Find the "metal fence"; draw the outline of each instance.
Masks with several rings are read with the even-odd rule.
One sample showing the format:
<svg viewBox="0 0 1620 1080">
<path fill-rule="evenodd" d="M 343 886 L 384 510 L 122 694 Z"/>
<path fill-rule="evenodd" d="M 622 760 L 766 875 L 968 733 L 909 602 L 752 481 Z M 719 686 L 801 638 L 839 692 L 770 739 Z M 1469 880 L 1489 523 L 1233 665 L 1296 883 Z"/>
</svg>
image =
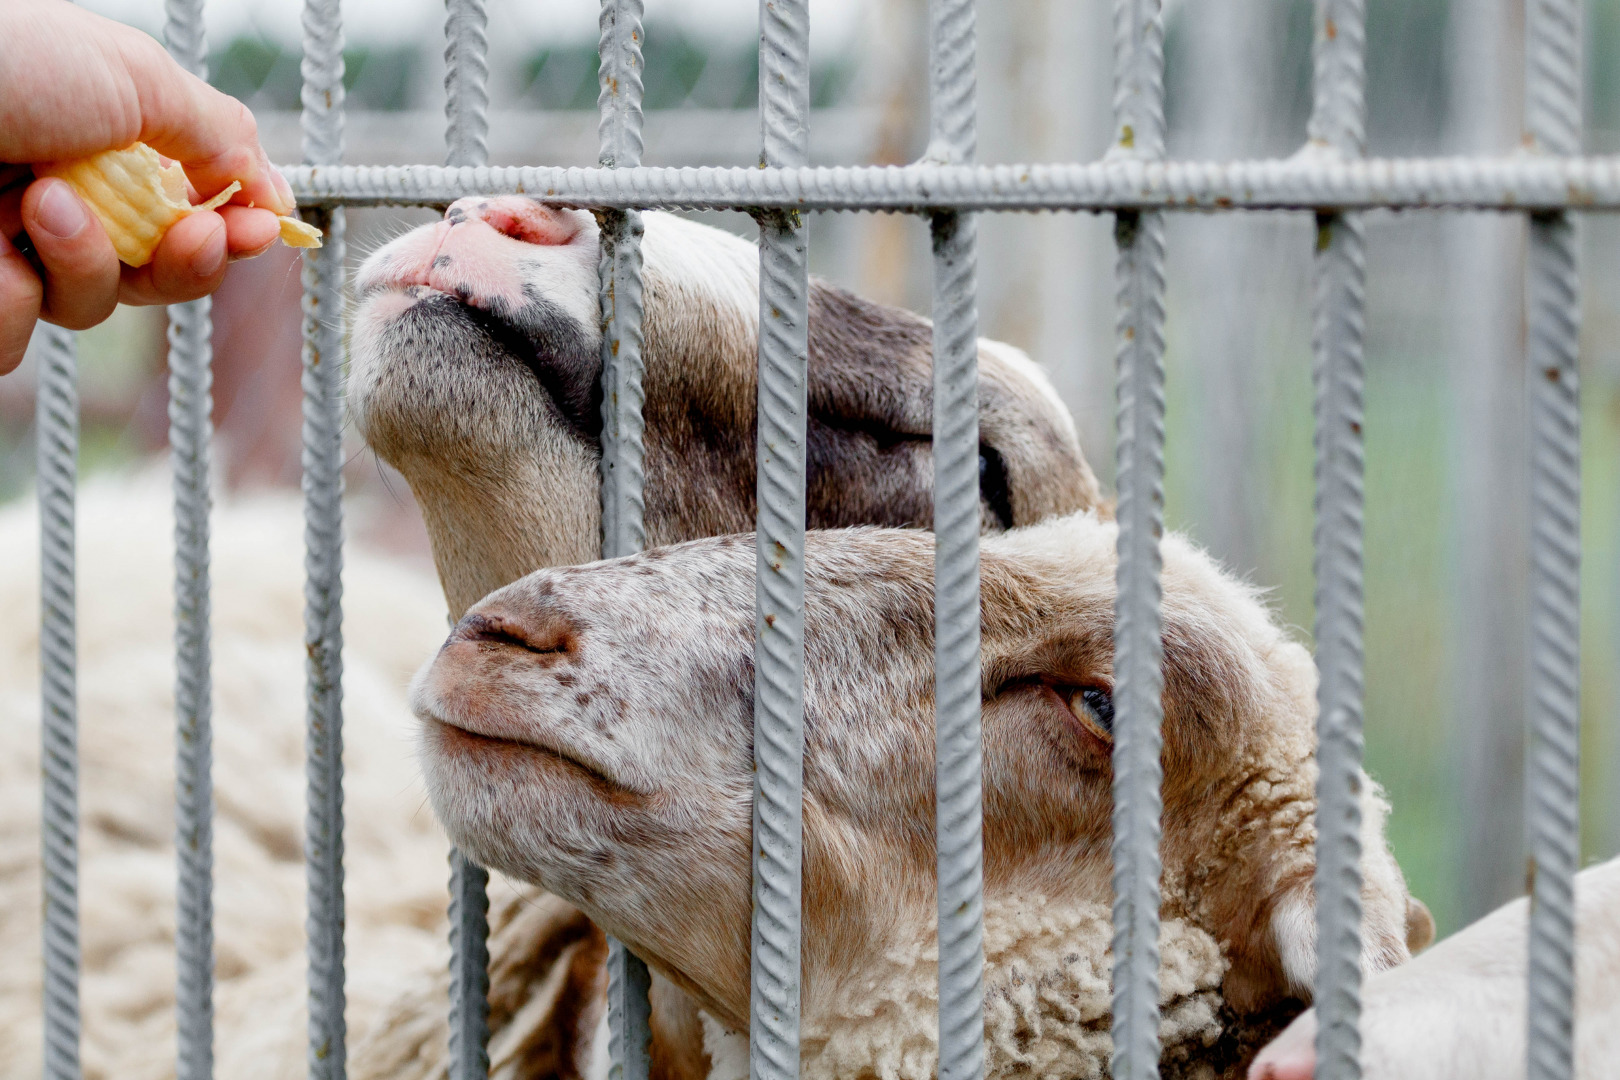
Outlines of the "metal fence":
<svg viewBox="0 0 1620 1080">
<path fill-rule="evenodd" d="M 342 28 L 338 0 L 305 0 L 302 164 L 285 170 L 309 219 L 327 233 L 326 247 L 304 257 L 304 487 L 307 524 L 309 1069 L 313 1077 L 345 1076 L 341 728 L 341 477 L 340 471 L 345 206 L 438 205 L 471 194 L 520 193 L 551 204 L 601 211 L 604 419 L 602 442 L 604 555 L 622 555 L 643 547 L 639 211 L 645 207 L 743 209 L 761 223 L 755 819 L 751 1073 L 757 1080 L 788 1080 L 798 1074 L 807 263 L 803 214 L 812 210 L 908 211 L 931 219 L 934 271 L 940 1021 L 941 1080 L 969 1080 L 984 1073 L 980 770 L 979 768 L 975 210 L 1112 211 L 1118 248 L 1118 600 L 1115 630 L 1114 1077 L 1157 1076 L 1161 705 L 1159 544 L 1162 529 L 1164 213 L 1182 210 L 1285 209 L 1316 218 L 1317 626 L 1319 670 L 1318 1077 L 1345 1080 L 1359 1075 L 1363 211 L 1380 208 L 1496 209 L 1527 214 L 1532 222 L 1527 282 L 1533 508 L 1527 812 L 1531 868 L 1529 1074 L 1535 1080 L 1572 1076 L 1573 878 L 1577 860 L 1579 566 L 1578 282 L 1573 211 L 1620 209 L 1620 160 L 1579 157 L 1580 7 L 1578 0 L 1533 0 L 1527 5 L 1527 152 L 1510 158 L 1365 160 L 1363 0 L 1316 0 L 1315 96 L 1307 146 L 1288 159 L 1213 164 L 1164 161 L 1162 0 L 1115 0 L 1116 128 L 1112 148 L 1100 163 L 975 167 L 974 0 L 931 0 L 931 139 L 925 160 L 905 168 L 807 168 L 808 98 L 807 0 L 762 0 L 760 5 L 761 165 L 756 169 L 658 169 L 641 167 L 641 0 L 604 0 L 601 17 L 601 168 L 486 168 L 485 0 L 447 0 L 447 164 L 444 166 L 344 167 Z M 210 394 L 207 300 L 171 311 L 171 446 L 176 480 L 179 1076 L 212 1075 L 208 496 Z M 78 1077 L 73 494 L 77 419 L 71 334 L 42 328 L 39 414 L 44 670 L 45 1072 L 53 1080 Z M 452 852 L 451 1077 L 472 1080 L 487 1073 L 486 873 Z M 647 1061 L 647 969 L 620 945 L 610 951 L 610 1019 L 615 1080 L 645 1080 Z M 166 38 L 177 59 L 198 71 L 204 57 L 200 0 L 168 0 Z"/>
</svg>

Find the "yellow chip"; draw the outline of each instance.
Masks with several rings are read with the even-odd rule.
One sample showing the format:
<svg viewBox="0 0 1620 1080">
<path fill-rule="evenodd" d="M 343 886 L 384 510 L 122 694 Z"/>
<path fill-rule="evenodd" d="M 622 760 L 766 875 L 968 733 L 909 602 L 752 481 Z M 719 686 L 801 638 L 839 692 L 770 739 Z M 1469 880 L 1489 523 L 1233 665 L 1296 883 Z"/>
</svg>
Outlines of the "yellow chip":
<svg viewBox="0 0 1620 1080">
<path fill-rule="evenodd" d="M 100 153 L 84 159 L 34 166 L 35 175 L 58 177 L 69 183 L 102 224 L 121 261 L 135 268 L 149 263 L 164 234 L 178 221 L 193 213 L 214 209 L 226 203 L 242 186 L 238 180 L 206 202 L 193 207 L 189 202 L 185 172 L 178 164 L 164 165 L 159 155 L 146 144 L 138 142 L 125 149 Z M 320 231 L 289 217 L 281 217 L 281 239 L 293 247 L 320 247 Z"/>
<path fill-rule="evenodd" d="M 322 244 L 322 234 L 320 230 L 291 216 L 280 216 L 279 220 L 280 224 L 280 240 L 289 247 L 302 248 L 320 248 Z"/>
</svg>

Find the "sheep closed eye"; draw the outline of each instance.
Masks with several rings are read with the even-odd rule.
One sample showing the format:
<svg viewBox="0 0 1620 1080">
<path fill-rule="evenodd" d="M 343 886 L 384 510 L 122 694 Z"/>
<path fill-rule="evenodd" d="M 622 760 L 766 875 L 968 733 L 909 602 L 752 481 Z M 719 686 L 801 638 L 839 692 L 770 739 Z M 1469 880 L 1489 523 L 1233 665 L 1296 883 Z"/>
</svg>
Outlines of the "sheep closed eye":
<svg viewBox="0 0 1620 1080">
<path fill-rule="evenodd" d="M 1061 693 L 1070 710 L 1090 733 L 1111 744 L 1114 713 L 1111 693 L 1106 689 L 1098 687 L 1081 687 Z"/>
</svg>

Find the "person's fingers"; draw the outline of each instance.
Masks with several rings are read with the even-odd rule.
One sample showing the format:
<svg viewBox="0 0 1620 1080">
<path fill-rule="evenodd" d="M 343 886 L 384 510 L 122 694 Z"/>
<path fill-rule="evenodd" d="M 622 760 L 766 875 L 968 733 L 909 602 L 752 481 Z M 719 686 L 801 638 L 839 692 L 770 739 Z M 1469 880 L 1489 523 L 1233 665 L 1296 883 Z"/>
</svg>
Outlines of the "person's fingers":
<svg viewBox="0 0 1620 1080">
<path fill-rule="evenodd" d="M 222 281 L 228 260 L 226 223 L 217 212 L 199 212 L 182 219 L 169 229 L 158 246 L 150 263 L 140 268 L 124 268 L 119 299 L 126 303 L 144 305 L 177 303 L 197 299 L 214 291 Z"/>
<path fill-rule="evenodd" d="M 242 207 L 228 204 L 217 210 L 225 222 L 227 233 L 227 249 L 232 260 L 254 257 L 265 252 L 280 236 L 280 225 L 276 217 L 271 211 Z"/>
<path fill-rule="evenodd" d="M 75 331 L 93 326 L 107 318 L 117 304 L 120 275 L 118 258 L 104 229 L 67 183 L 57 179 L 43 179 L 28 187 L 21 204 L 22 222 L 45 274 L 42 318 Z"/>
<path fill-rule="evenodd" d="M 140 139 L 162 154 L 181 162 L 194 186 L 206 198 L 238 180 L 244 189 L 232 198 L 234 203 L 262 207 L 277 213 L 290 213 L 296 208 L 290 187 L 271 165 L 258 140 L 256 122 L 248 107 L 177 66 L 154 40 L 121 40 L 121 52 L 140 100 L 141 124 Z"/>
<path fill-rule="evenodd" d="M 0 375 L 8 374 L 21 362 L 40 311 L 43 295 L 43 285 L 33 267 L 22 253 L 17 250 L 4 234 L 0 234 Z"/>
</svg>

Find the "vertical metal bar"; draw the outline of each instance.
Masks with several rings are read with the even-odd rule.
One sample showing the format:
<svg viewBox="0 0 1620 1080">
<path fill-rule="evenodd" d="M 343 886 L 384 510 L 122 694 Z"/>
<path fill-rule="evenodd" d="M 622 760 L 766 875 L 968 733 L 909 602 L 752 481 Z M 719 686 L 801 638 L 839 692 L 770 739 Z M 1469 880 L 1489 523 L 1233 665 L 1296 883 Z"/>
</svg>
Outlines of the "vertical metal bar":
<svg viewBox="0 0 1620 1080">
<path fill-rule="evenodd" d="M 1317 1036 L 1317 1075 L 1325 1080 L 1353 1080 L 1360 1075 L 1361 897 L 1360 799 L 1362 778 L 1363 628 L 1363 342 L 1365 275 L 1363 230 L 1357 214 L 1318 215 L 1314 341 L 1316 476 L 1316 644 L 1318 669 L 1318 797 L 1315 887 L 1318 925 L 1318 950 L 1315 998 L 1320 1024 Z M 1344 160 L 1364 153 L 1364 0 L 1318 0 L 1310 152 Z"/>
<path fill-rule="evenodd" d="M 308 880 L 309 1072 L 322 1080 L 341 1080 L 346 1074 L 344 951 L 342 727 L 342 416 L 341 393 L 343 328 L 344 210 L 337 208 L 306 215 L 325 235 L 324 248 L 303 255 L 303 486 L 306 524 L 307 776 L 306 868 Z M 340 164 L 343 152 L 343 36 L 339 0 L 306 0 L 303 15 L 303 153 L 306 164 Z"/>
<path fill-rule="evenodd" d="M 487 14 L 485 0 L 446 0 L 446 126 L 447 166 L 479 166 L 488 164 L 488 57 Z"/>
<path fill-rule="evenodd" d="M 211 725 L 210 569 L 211 343 L 211 300 L 206 298 L 169 308 L 169 435 L 175 509 L 176 727 L 176 840 L 177 862 L 176 982 L 177 1072 L 178 1080 L 209 1080 L 213 1074 L 213 970 L 212 835 L 213 815 Z M 169 51 L 183 67 L 206 78 L 207 56 L 202 0 L 167 0 L 164 36 Z"/>
<path fill-rule="evenodd" d="M 1459 922 L 1472 923 L 1523 892 L 1525 851 L 1512 839 L 1524 836 L 1525 700 L 1529 515 L 1527 497 L 1528 450 L 1524 357 L 1525 221 L 1515 214 L 1453 214 L 1445 223 L 1450 292 L 1447 325 L 1451 356 L 1448 377 L 1456 405 L 1451 454 L 1456 510 L 1453 536 L 1449 737 L 1455 780 L 1455 825 L 1448 831 L 1459 869 L 1452 895 Z M 1447 11 L 1449 144 L 1443 152 L 1458 155 L 1502 154 L 1519 145 L 1523 129 L 1522 27 L 1520 0 L 1486 0 L 1471 5 L 1454 5 Z"/>
<path fill-rule="evenodd" d="M 178 1075 L 182 1080 L 206 1080 L 213 1075 L 213 966 L 211 722 L 212 697 L 210 631 L 209 479 L 211 424 L 211 318 L 207 298 L 171 308 L 169 334 L 170 443 L 175 500 L 176 734 L 176 844 L 179 880 L 176 923 Z"/>
<path fill-rule="evenodd" d="M 980 524 L 977 337 L 976 218 L 967 212 L 936 213 L 931 222 L 934 271 L 933 322 L 934 379 L 933 424 L 935 566 L 935 655 L 939 996 L 939 1080 L 980 1080 L 984 1075 L 983 898 L 979 555 Z M 930 79 L 931 127 L 929 159 L 954 164 L 970 162 L 976 153 L 976 25 L 974 0 L 931 0 Z"/>
<path fill-rule="evenodd" d="M 643 376 L 641 214 L 634 210 L 600 212 L 600 296 L 602 384 L 601 493 L 603 558 L 617 558 L 645 548 L 644 513 Z M 639 166 L 642 152 L 642 0 L 603 0 L 600 12 L 599 75 L 599 112 L 600 164 L 604 167 Z M 649 1071 L 650 977 L 646 964 L 610 936 L 608 962 L 608 1005 L 610 1040 L 610 1080 L 646 1080 Z"/>
<path fill-rule="evenodd" d="M 760 214 L 760 321 L 758 347 L 757 542 L 753 846 L 753 882 L 750 1067 L 752 1080 L 796 1080 L 799 1070 L 803 725 L 803 643 L 808 262 L 807 237 L 798 212 Z M 759 77 L 763 167 L 794 167 L 808 163 L 808 0 L 759 0 Z"/>
<path fill-rule="evenodd" d="M 449 856 L 451 976 L 448 1080 L 483 1080 L 488 1074 L 488 872 L 453 847 Z M 452 166 L 480 166 L 488 164 L 488 62 L 487 13 L 484 0 L 446 0 L 446 164 Z"/>
<path fill-rule="evenodd" d="M 1160 1047 L 1158 1022 L 1162 715 L 1160 540 L 1163 531 L 1164 355 L 1164 222 L 1159 212 L 1116 215 L 1118 312 L 1117 373 L 1117 420 L 1118 558 L 1114 642 L 1115 746 L 1113 752 L 1113 1076 L 1118 1080 L 1157 1078 Z M 1164 155 L 1163 68 L 1163 20 L 1160 0 L 1115 0 L 1115 142 L 1109 154 L 1117 158 L 1154 159 Z"/>
<path fill-rule="evenodd" d="M 80 1080 L 78 864 L 75 494 L 78 448 L 78 398 L 74 336 L 64 329 L 39 323 L 32 342 L 39 364 L 36 418 L 41 545 L 41 583 L 43 950 L 44 1077 L 48 1080 Z"/>
<path fill-rule="evenodd" d="M 488 1001 L 489 979 L 487 870 L 468 860 L 458 849 L 452 848 L 448 859 L 451 869 L 449 923 L 451 954 L 449 1054 L 448 1080 L 481 1080 L 488 1075 Z"/>
<path fill-rule="evenodd" d="M 1185 317 L 1194 330 L 1189 344 L 1187 397 L 1198 402 L 1188 435 L 1195 439 L 1196 471 L 1185 512 L 1199 522 L 1201 538 L 1224 564 L 1245 575 L 1263 564 L 1268 501 L 1254 481 L 1263 438 L 1260 420 L 1267 412 L 1267 387 L 1276 384 L 1275 349 L 1265 347 L 1264 299 L 1280 268 L 1271 230 L 1255 215 L 1220 214 L 1187 218 L 1169 226 L 1173 234 L 1187 237 L 1181 280 L 1191 307 Z M 1280 100 L 1282 30 L 1270 0 L 1231 0 L 1225 3 L 1188 4 L 1180 7 L 1178 38 L 1186 44 L 1176 77 L 1189 112 L 1179 125 L 1186 133 L 1177 155 L 1196 161 L 1230 160 L 1269 152 L 1277 124 L 1271 103 Z"/>
<path fill-rule="evenodd" d="M 1574 878 L 1579 858 L 1579 691 L 1580 443 L 1578 383 L 1579 287 L 1575 226 L 1567 212 L 1531 218 L 1527 282 L 1531 533 L 1529 666 L 1526 699 L 1530 723 L 1526 814 L 1530 872 L 1528 1080 L 1566 1080 L 1573 1076 Z M 1534 0 L 1527 6 L 1526 113 L 1529 142 L 1537 154 L 1573 155 L 1580 151 L 1581 6 L 1578 0 Z"/>
</svg>

